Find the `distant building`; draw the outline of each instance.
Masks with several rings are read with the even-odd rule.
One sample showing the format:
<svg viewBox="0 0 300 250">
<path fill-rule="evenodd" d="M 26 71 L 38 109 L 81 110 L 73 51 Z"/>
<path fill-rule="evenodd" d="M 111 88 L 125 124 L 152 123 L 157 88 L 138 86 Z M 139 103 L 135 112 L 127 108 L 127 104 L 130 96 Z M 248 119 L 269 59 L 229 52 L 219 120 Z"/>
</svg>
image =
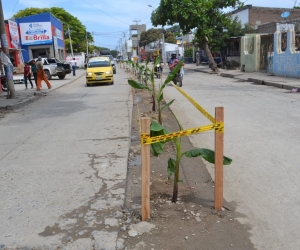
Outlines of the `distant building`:
<svg viewBox="0 0 300 250">
<path fill-rule="evenodd" d="M 233 18 L 238 17 L 238 18 L 241 22 L 243 26 L 247 24 L 255 28 L 263 24 L 273 22 L 282 22 L 284 19 L 280 15 L 284 12 L 289 12 L 290 14 L 287 20 L 289 19 L 293 19 L 300 18 L 300 9 L 275 8 L 271 7 L 261 7 L 249 5 L 245 5 L 243 8 L 235 10 L 229 13 L 232 17 Z"/>
<path fill-rule="evenodd" d="M 130 25 L 130 40 L 132 40 L 132 45 L 133 47 L 137 47 L 137 45 L 140 39 L 142 31 L 146 31 L 146 25 L 144 24 L 140 24 L 142 25 Z"/>
<path fill-rule="evenodd" d="M 135 24 L 137 25 L 130 25 L 130 36 L 129 40 L 131 41 L 132 45 L 132 51 L 130 52 L 128 52 L 130 57 L 132 56 L 136 58 L 138 56 L 140 56 L 140 49 L 142 49 L 138 46 L 139 40 L 140 42 L 141 33 L 144 31 L 146 31 L 146 25 L 144 24 L 140 24 L 142 25 Z M 128 41 L 127 42 L 128 44 Z M 127 47 L 128 49 L 128 46 Z"/>
</svg>

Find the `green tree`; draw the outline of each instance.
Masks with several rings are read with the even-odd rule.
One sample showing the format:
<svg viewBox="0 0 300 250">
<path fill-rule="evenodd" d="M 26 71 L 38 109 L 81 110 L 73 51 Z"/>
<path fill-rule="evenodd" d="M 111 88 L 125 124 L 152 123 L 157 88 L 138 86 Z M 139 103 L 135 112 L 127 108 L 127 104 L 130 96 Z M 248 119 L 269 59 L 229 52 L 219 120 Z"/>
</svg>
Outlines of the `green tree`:
<svg viewBox="0 0 300 250">
<path fill-rule="evenodd" d="M 256 29 L 249 25 L 250 24 L 245 24 L 245 25 L 242 29 L 242 35 L 249 34 L 251 34 L 256 33 Z"/>
<path fill-rule="evenodd" d="M 243 35 L 241 22 L 238 20 L 238 16 L 233 19 L 225 19 L 223 23 L 217 23 L 213 26 L 216 28 L 212 31 L 212 39 L 210 40 L 209 47 L 212 51 L 219 52 L 219 51 L 227 46 L 231 37 L 237 36 L 241 36 Z"/>
<path fill-rule="evenodd" d="M 162 39 L 162 29 L 158 29 L 152 28 L 150 29 L 142 32 L 140 37 L 139 46 L 145 46 L 152 42 Z M 170 31 L 166 31 L 165 34 L 165 42 L 170 43 L 176 43 L 176 39 L 175 35 L 171 32 Z"/>
<path fill-rule="evenodd" d="M 210 67 L 215 71 L 218 71 L 217 65 L 214 61 L 209 48 L 209 43 L 213 37 L 213 33 L 216 23 L 221 26 L 227 22 L 231 18 L 222 10 L 228 7 L 238 7 L 242 5 L 239 0 L 228 0 L 226 1 L 220 0 L 161 0 L 159 5 L 156 11 L 152 12 L 151 19 L 153 26 L 164 25 L 171 25 L 178 23 L 184 34 L 190 33 L 192 29 L 195 29 L 195 40 L 202 43 L 203 47 L 205 50 L 210 63 Z"/>
<path fill-rule="evenodd" d="M 115 50 L 111 50 L 111 55 L 115 58 L 116 58 L 119 52 L 120 51 Z"/>
<path fill-rule="evenodd" d="M 175 33 L 169 32 L 171 31 L 166 31 L 165 34 L 165 42 L 167 43 L 171 43 L 176 44 L 177 42 L 177 40 L 174 34 Z"/>
<path fill-rule="evenodd" d="M 156 41 L 160 39 L 161 39 L 162 35 L 161 33 L 161 29 L 156 29 L 152 28 L 148 30 L 141 33 L 140 41 L 139 42 L 139 46 L 145 46 L 152 42 Z"/>
<path fill-rule="evenodd" d="M 65 42 L 65 46 L 68 54 L 70 51 L 70 44 L 68 30 L 68 24 L 70 31 L 71 36 L 73 51 L 76 52 L 81 52 L 86 51 L 86 36 L 89 44 L 93 42 L 93 37 L 90 32 L 86 32 L 86 27 L 80 22 L 78 18 L 73 16 L 62 8 L 54 7 L 50 8 L 27 8 L 18 12 L 13 16 L 16 18 L 20 18 L 32 15 L 40 14 L 44 13 L 49 12 L 53 15 L 63 23 Z M 88 48 L 91 50 L 91 47 Z"/>
<path fill-rule="evenodd" d="M 171 27 L 166 29 L 166 31 L 168 31 L 172 32 L 175 36 L 176 37 L 183 35 L 181 33 L 180 26 L 178 25 L 174 25 Z"/>
<path fill-rule="evenodd" d="M 184 50 L 184 57 L 193 57 L 193 49 L 192 48 L 188 48 Z"/>
</svg>

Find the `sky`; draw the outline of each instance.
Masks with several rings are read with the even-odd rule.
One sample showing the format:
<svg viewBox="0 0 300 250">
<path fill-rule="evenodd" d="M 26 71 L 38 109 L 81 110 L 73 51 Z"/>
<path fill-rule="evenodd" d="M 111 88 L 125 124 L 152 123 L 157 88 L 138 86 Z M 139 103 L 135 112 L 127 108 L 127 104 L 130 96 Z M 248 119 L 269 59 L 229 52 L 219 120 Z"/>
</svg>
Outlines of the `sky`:
<svg viewBox="0 0 300 250">
<path fill-rule="evenodd" d="M 124 44 L 124 33 L 127 40 L 129 37 L 129 26 L 135 24 L 146 24 L 146 29 L 149 29 L 153 27 L 150 19 L 151 13 L 159 4 L 161 0 L 2 0 L 3 11 L 5 19 L 9 19 L 12 15 L 20 10 L 31 7 L 42 8 L 59 7 L 63 9 L 80 20 L 83 25 L 85 25 L 88 31 L 94 34 L 94 45 L 114 49 L 119 45 L 121 37 Z M 300 4 L 300 0 L 246 0 L 245 5 L 253 4 L 253 6 L 270 7 L 291 8 L 295 5 L 297 6 Z M 148 6 L 150 4 L 152 8 Z"/>
</svg>

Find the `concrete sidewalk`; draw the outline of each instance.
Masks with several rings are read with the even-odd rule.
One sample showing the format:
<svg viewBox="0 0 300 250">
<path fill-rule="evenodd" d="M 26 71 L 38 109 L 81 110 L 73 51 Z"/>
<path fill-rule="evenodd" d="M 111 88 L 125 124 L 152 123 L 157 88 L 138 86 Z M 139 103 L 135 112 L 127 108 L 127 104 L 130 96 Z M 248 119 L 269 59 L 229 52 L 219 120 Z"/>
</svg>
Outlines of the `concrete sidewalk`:
<svg viewBox="0 0 300 250">
<path fill-rule="evenodd" d="M 28 88 L 29 89 L 25 90 L 25 84 L 23 83 L 13 85 L 15 86 L 16 98 L 14 99 L 7 99 L 7 93 L 3 91 L 0 95 L 0 109 L 12 109 L 24 106 L 25 105 L 30 102 L 34 101 L 39 98 L 46 95 L 50 92 L 72 82 L 85 74 L 86 71 L 82 69 L 77 69 L 76 72 L 76 76 L 73 76 L 71 72 L 71 74 L 67 74 L 65 79 L 61 80 L 57 77 L 53 77 L 50 81 L 52 87 L 49 91 L 48 89 L 45 82 L 43 80 L 41 91 L 36 91 L 36 88 L 34 80 L 32 78 L 32 82 L 34 86 L 32 90 L 29 81 L 28 84 Z"/>
<path fill-rule="evenodd" d="M 239 70 L 228 70 L 218 68 L 220 72 L 217 75 L 224 77 L 226 77 L 238 79 L 242 81 L 248 82 L 252 82 L 258 84 L 276 87 L 289 90 L 292 90 L 296 92 L 300 92 L 300 79 L 296 78 L 288 77 L 276 76 L 269 74 L 271 73 L 253 72 L 242 72 Z M 187 70 L 191 70 L 199 72 L 208 73 L 213 74 L 212 70 L 206 65 L 205 66 L 201 65 L 197 66 L 194 64 L 185 64 L 184 68 Z"/>
</svg>

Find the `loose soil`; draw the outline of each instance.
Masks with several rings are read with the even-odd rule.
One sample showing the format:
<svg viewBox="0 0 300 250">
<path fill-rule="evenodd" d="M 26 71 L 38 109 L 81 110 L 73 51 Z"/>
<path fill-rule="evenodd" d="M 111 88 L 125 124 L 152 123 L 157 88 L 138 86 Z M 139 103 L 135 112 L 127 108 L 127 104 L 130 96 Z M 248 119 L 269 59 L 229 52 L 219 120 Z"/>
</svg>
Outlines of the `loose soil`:
<svg viewBox="0 0 300 250">
<path fill-rule="evenodd" d="M 180 177 L 184 182 L 179 184 L 179 201 L 176 203 L 171 203 L 171 199 L 173 190 L 173 179 L 168 181 L 167 176 L 167 162 L 170 157 L 175 158 L 175 150 L 174 146 L 170 141 L 166 146 L 163 154 L 158 157 L 151 156 L 151 216 L 147 222 L 155 225 L 154 229 L 147 233 L 140 234 L 134 237 L 128 236 L 128 231 L 124 231 L 123 236 L 125 240 L 124 244 L 127 250 L 140 249 L 147 249 L 180 250 L 184 249 L 195 250 L 197 249 L 206 250 L 210 249 L 215 250 L 219 249 L 242 250 L 255 249 L 249 238 L 251 235 L 249 232 L 250 228 L 245 225 L 240 224 L 236 218 L 243 216 L 235 212 L 235 204 L 229 204 L 224 201 L 224 206 L 221 212 L 213 209 L 214 201 L 214 183 L 209 174 L 203 161 L 200 157 L 194 158 L 187 158 L 183 157 L 181 162 Z M 129 155 L 127 184 L 125 208 L 126 213 L 129 219 L 128 223 L 139 223 L 141 219 L 141 150 L 139 124 L 140 117 L 157 117 L 157 113 L 152 111 L 152 99 L 150 93 L 146 90 L 141 90 L 133 89 L 134 103 L 132 118 L 131 143 Z M 163 124 L 170 131 L 179 131 L 178 126 L 171 110 L 167 108 L 163 110 Z M 182 137 L 182 149 L 184 151 L 194 148 L 187 137 Z"/>
</svg>

